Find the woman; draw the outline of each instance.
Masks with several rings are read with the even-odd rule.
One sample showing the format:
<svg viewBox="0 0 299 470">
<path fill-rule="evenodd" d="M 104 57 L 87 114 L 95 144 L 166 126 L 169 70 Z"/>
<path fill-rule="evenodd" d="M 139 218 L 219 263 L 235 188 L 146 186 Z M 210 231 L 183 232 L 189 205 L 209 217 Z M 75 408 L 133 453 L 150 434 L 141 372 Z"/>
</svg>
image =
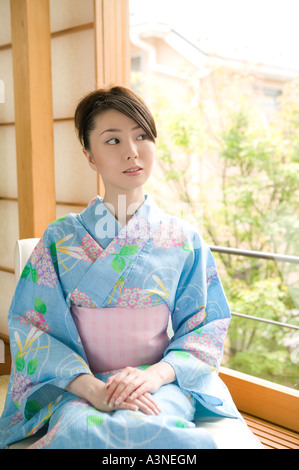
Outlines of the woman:
<svg viewBox="0 0 299 470">
<path fill-rule="evenodd" d="M 4 412 L 0 422 L 0 441 L 3 446 L 34 434 L 45 425 L 46 433 L 32 448 L 181 448 L 216 448 L 217 444 L 211 434 L 203 428 L 195 428 L 193 418 L 214 416 L 241 419 L 229 393 L 217 373 L 222 358 L 223 344 L 230 318 L 230 313 L 211 252 L 194 229 L 177 218 L 163 214 L 150 197 L 144 194 L 144 184 L 150 176 L 154 164 L 156 130 L 153 117 L 143 101 L 131 91 L 121 86 L 89 93 L 78 105 L 75 116 L 75 125 L 90 167 L 101 174 L 105 189 L 104 198 L 95 197 L 81 214 L 70 214 L 50 224 L 23 271 L 9 313 L 9 323 L 13 363 L 10 385 Z M 166 329 L 170 314 L 175 335 L 169 340 Z"/>
</svg>

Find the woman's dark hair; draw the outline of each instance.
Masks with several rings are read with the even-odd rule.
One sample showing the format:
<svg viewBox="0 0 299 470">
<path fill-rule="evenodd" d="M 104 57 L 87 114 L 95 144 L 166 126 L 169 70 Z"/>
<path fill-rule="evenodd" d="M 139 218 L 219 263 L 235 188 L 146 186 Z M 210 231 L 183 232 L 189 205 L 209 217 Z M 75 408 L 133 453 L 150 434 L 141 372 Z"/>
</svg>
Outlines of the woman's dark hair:
<svg viewBox="0 0 299 470">
<path fill-rule="evenodd" d="M 75 112 L 75 124 L 79 139 L 82 145 L 86 150 L 90 150 L 90 145 L 89 138 L 91 131 L 95 129 L 95 117 L 107 110 L 113 109 L 122 113 L 136 122 L 144 131 L 150 140 L 155 141 L 157 134 L 154 118 L 144 101 L 135 93 L 130 89 L 120 86 L 115 86 L 110 88 L 96 90 L 90 93 L 81 100 L 78 105 Z"/>
</svg>

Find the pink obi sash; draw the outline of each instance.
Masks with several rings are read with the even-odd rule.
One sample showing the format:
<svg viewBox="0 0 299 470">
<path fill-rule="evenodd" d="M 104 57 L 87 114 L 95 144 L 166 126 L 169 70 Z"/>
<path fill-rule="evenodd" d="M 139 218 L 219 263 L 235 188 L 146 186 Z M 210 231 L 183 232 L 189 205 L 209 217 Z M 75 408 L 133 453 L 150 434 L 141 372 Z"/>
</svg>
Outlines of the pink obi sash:
<svg viewBox="0 0 299 470">
<path fill-rule="evenodd" d="M 128 366 L 138 366 L 156 363 L 162 358 L 169 341 L 167 330 L 170 311 L 165 303 L 149 308 L 126 308 L 120 307 L 88 308 L 75 306 L 71 307 L 72 316 L 76 325 L 85 351 L 90 368 L 93 373 L 104 372 L 122 368 Z"/>
</svg>

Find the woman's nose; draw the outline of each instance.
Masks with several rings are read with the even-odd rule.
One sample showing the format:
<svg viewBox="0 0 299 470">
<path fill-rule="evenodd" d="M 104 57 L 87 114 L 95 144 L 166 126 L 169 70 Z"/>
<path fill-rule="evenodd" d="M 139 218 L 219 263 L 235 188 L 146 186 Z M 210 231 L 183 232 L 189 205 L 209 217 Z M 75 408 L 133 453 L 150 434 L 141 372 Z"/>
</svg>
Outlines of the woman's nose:
<svg viewBox="0 0 299 470">
<path fill-rule="evenodd" d="M 138 158 L 138 149 L 134 142 L 128 142 L 128 143 L 125 150 L 124 155 L 126 160 L 134 159 Z"/>
<path fill-rule="evenodd" d="M 130 155 L 127 155 L 126 158 L 128 160 L 133 159 L 131 160 L 138 158 L 138 155 L 132 155 L 134 154 Z"/>
</svg>

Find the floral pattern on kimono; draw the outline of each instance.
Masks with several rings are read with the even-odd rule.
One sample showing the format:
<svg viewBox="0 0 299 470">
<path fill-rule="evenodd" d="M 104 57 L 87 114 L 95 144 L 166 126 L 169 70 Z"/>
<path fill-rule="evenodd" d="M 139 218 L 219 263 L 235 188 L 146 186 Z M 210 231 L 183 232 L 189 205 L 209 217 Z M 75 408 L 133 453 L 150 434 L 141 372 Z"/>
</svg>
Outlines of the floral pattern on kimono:
<svg viewBox="0 0 299 470">
<path fill-rule="evenodd" d="M 218 376 L 223 350 L 223 343 L 230 319 L 230 312 L 211 252 L 195 229 L 176 218 L 162 213 L 149 196 L 125 227 L 121 227 L 100 198 L 96 196 L 81 214 L 70 214 L 50 224 L 29 259 L 22 273 L 8 314 L 12 359 L 11 376 L 4 411 L 0 419 L 0 448 L 31 435 L 51 421 L 51 432 L 39 446 L 58 445 L 64 425 L 58 425 L 58 417 L 75 398 L 64 389 L 78 374 L 92 374 L 87 357 L 71 312 L 72 306 L 96 308 L 147 309 L 150 320 L 151 309 L 165 303 L 170 313 L 174 334 L 160 359 L 172 365 L 176 374 L 176 382 L 167 386 L 175 390 L 179 397 L 187 396 L 186 406 L 195 407 L 194 416 L 201 414 L 241 418 L 226 387 Z M 160 421 L 162 442 L 164 433 L 183 431 L 175 424 L 183 419 L 170 417 Z M 137 424 L 136 417 L 116 411 L 118 417 L 122 423 L 123 416 Z M 132 446 L 140 434 L 133 432 L 128 445 Z M 213 446 L 208 437 L 201 434 L 203 445 Z M 112 371 L 104 371 L 100 378 L 104 381 Z M 186 425 L 192 435 L 193 423 Z M 156 424 L 144 417 L 150 427 Z M 109 445 L 121 445 L 109 441 Z M 109 421 L 112 427 L 116 421 Z"/>
</svg>

